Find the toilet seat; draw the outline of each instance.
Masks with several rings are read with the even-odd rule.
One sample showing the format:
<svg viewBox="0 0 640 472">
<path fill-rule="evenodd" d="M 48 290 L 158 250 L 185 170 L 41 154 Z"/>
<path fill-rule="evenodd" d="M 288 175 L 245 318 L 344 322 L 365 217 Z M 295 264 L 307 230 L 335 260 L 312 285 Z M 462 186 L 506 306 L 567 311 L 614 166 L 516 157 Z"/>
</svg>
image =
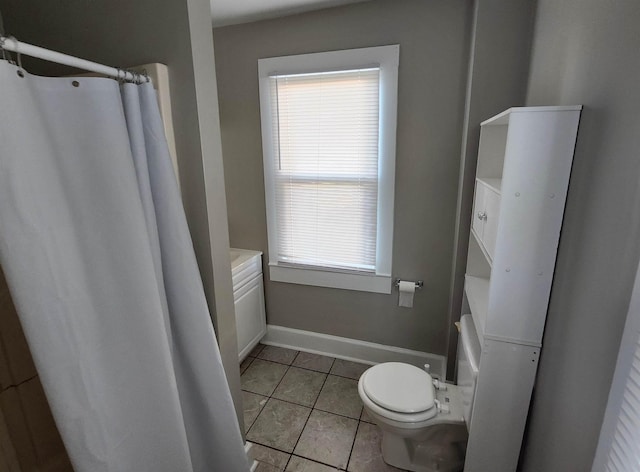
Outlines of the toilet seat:
<svg viewBox="0 0 640 472">
<path fill-rule="evenodd" d="M 360 395 L 366 406 L 375 413 L 389 420 L 401 423 L 421 423 L 431 419 L 437 415 L 434 399 L 434 389 L 430 375 L 415 366 L 399 363 L 383 363 L 368 369 L 361 377 L 358 384 Z"/>
<path fill-rule="evenodd" d="M 389 362 L 377 365 L 367 370 L 367 375 L 363 382 L 364 391 L 373 402 L 386 409 L 400 413 L 421 413 L 434 407 L 434 390 L 431 376 L 423 370 L 409 364 L 396 362 Z"/>
</svg>

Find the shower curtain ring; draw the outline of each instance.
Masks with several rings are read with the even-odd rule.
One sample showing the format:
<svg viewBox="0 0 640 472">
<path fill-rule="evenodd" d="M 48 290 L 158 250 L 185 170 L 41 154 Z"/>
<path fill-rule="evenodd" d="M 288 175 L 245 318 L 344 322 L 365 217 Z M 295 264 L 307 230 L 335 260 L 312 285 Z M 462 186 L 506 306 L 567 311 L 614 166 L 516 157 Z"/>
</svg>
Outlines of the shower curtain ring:
<svg viewBox="0 0 640 472">
<path fill-rule="evenodd" d="M 124 85 L 125 84 L 128 82 L 127 78 L 127 74 L 130 72 L 129 69 L 128 69 L 123 68 L 119 70 L 122 72 L 121 83 L 122 84 Z"/>
<path fill-rule="evenodd" d="M 19 69 L 23 71 L 24 69 L 21 62 L 21 54 L 19 50 L 19 43 L 17 39 L 13 36 L 9 36 L 8 39 L 14 41 L 16 46 L 15 49 L 16 54 L 17 58 L 17 64 Z M 4 45 L 4 40 L 3 43 Z"/>
<path fill-rule="evenodd" d="M 6 53 L 4 47 L 6 39 L 4 36 L 0 36 L 0 49 L 2 53 L 2 59 L 6 61 L 7 60 Z"/>
</svg>

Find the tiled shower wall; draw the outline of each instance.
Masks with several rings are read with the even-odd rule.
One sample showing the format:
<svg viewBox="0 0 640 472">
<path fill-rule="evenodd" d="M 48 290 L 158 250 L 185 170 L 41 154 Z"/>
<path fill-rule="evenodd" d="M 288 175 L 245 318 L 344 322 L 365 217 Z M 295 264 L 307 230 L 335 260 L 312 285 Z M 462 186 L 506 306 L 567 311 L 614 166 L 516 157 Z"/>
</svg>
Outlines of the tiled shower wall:
<svg viewBox="0 0 640 472">
<path fill-rule="evenodd" d="M 72 468 L 46 399 L 3 274 L 0 267 L 0 470 L 10 472 L 72 472 Z"/>
</svg>

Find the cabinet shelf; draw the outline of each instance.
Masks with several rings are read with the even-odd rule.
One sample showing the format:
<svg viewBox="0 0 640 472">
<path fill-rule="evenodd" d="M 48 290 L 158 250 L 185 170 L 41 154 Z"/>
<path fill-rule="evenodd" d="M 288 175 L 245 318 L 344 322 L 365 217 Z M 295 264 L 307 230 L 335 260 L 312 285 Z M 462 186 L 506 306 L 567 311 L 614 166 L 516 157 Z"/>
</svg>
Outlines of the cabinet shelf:
<svg viewBox="0 0 640 472">
<path fill-rule="evenodd" d="M 488 253 L 482 241 L 474 229 L 472 227 L 471 232 L 471 233 L 475 240 L 482 254 L 486 260 L 487 263 L 490 268 L 492 267 L 492 259 L 490 255 Z"/>
<path fill-rule="evenodd" d="M 485 322 L 487 317 L 489 293 L 490 278 L 478 277 L 465 275 L 465 291 L 473 319 L 480 342 L 482 342 L 485 329 Z"/>
<path fill-rule="evenodd" d="M 501 194 L 502 180 L 503 179 L 497 178 L 489 178 L 479 177 L 478 176 L 477 181 L 483 183 L 484 185 L 500 195 Z"/>
</svg>

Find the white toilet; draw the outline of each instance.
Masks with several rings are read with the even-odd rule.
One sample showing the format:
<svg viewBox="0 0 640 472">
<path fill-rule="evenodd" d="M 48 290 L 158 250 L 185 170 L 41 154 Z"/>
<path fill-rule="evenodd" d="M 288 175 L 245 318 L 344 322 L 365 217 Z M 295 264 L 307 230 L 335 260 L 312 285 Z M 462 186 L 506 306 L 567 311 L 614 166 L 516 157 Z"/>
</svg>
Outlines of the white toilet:
<svg viewBox="0 0 640 472">
<path fill-rule="evenodd" d="M 382 430 L 382 457 L 389 465 L 416 472 L 452 472 L 463 470 L 468 426 L 471 416 L 480 351 L 480 347 L 471 316 L 465 314 L 460 321 L 461 333 L 457 357 L 458 385 L 442 383 L 434 379 L 424 370 L 412 365 L 396 362 L 383 363 L 370 368 L 361 375 L 358 386 L 359 394 L 369 415 Z"/>
</svg>

